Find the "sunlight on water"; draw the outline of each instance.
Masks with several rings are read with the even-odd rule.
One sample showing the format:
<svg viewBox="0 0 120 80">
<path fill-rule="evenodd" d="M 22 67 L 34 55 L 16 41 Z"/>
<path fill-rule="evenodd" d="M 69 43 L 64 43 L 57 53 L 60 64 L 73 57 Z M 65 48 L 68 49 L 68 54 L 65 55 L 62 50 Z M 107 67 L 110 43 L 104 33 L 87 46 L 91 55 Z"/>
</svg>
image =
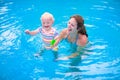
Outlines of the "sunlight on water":
<svg viewBox="0 0 120 80">
<path fill-rule="evenodd" d="M 64 2 L 64 3 L 60 1 L 56 2 L 50 2 L 49 4 L 43 1 L 34 1 L 30 0 L 30 1 L 26 3 L 25 1 L 17 1 L 13 0 L 12 2 L 8 0 L 7 1 L 2 0 L 0 3 L 0 80 L 55 80 L 119 80 L 120 78 L 120 54 L 119 56 L 120 50 L 120 42 L 119 44 L 120 38 L 119 39 L 120 29 L 120 17 L 119 19 L 120 13 L 120 9 L 119 5 L 120 5 L 119 1 L 114 2 L 112 1 L 91 1 L 87 0 L 87 2 L 85 1 L 68 2 Z M 40 53 L 40 51 L 43 47 L 41 36 L 39 34 L 35 36 L 30 36 L 24 33 L 24 30 L 27 29 L 33 30 L 41 26 L 40 20 L 40 16 L 44 11 L 49 11 L 54 14 L 55 18 L 55 21 L 54 26 L 58 31 L 58 33 L 60 33 L 62 29 L 66 28 L 67 24 L 68 21 L 70 16 L 77 13 L 83 16 L 85 20 L 85 25 L 88 33 L 89 43 L 85 48 L 80 55 L 75 58 L 69 60 L 69 59 L 57 61 L 54 61 L 54 57 L 53 52 L 49 50 L 45 50 L 40 57 L 34 57 L 35 52 L 36 53 Z M 59 45 L 58 57 L 62 57 L 70 55 L 72 51 L 70 44 L 67 42 L 62 41 Z M 62 3 L 62 7 L 58 6 L 58 5 Z M 85 5 L 82 4 L 87 3 Z"/>
</svg>

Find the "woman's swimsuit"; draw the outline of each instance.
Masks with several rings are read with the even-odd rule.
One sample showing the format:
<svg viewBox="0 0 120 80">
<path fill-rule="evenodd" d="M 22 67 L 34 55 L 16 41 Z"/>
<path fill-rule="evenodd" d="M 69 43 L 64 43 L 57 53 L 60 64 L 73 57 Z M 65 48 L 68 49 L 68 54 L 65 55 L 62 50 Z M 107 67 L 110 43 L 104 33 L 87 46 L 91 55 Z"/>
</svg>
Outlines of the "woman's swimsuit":
<svg viewBox="0 0 120 80">
<path fill-rule="evenodd" d="M 85 46 L 78 46 L 77 44 L 78 36 L 78 34 L 74 43 L 73 42 L 69 42 L 68 40 L 68 36 L 70 35 L 67 35 L 65 39 L 68 43 L 70 43 L 71 48 L 72 52 L 75 52 L 80 53 L 84 51 Z M 88 42 L 88 40 L 86 44 L 87 46 Z"/>
</svg>

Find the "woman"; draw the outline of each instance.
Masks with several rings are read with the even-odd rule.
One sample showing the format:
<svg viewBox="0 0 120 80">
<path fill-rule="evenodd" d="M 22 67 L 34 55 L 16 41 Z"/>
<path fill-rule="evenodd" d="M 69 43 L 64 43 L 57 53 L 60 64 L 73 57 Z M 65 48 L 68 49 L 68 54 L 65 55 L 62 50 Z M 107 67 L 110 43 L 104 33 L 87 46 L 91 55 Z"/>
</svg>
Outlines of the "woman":
<svg viewBox="0 0 120 80">
<path fill-rule="evenodd" d="M 88 36 L 84 25 L 84 21 L 82 17 L 79 15 L 74 15 L 72 16 L 71 16 L 69 21 L 68 22 L 68 27 L 62 30 L 62 31 L 56 41 L 55 45 L 54 46 L 58 44 L 61 40 L 66 38 L 68 41 L 69 42 L 74 45 L 76 45 L 76 51 L 71 55 L 67 57 L 62 58 L 58 58 L 58 60 L 65 59 L 67 59 L 75 57 L 79 55 L 79 53 L 82 49 L 83 48 L 84 48 L 88 41 Z"/>
</svg>

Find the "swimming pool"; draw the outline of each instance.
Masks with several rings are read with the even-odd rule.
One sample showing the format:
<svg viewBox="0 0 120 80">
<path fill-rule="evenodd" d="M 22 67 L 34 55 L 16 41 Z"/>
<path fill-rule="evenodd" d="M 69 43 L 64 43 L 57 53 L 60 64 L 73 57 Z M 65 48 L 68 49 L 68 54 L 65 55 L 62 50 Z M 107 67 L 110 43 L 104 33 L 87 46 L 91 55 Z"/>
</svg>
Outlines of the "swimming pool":
<svg viewBox="0 0 120 80">
<path fill-rule="evenodd" d="M 0 80 L 119 80 L 120 78 L 120 41 L 120 36 L 119 38 L 120 32 L 120 17 L 119 19 L 120 13 L 120 1 L 118 0 L 103 0 L 99 1 L 93 0 L 85 0 L 87 1 L 81 0 L 76 0 L 78 1 L 71 0 L 57 1 L 53 0 L 49 2 L 49 0 L 31 0 L 27 1 L 19 0 L 21 1 L 15 0 L 0 0 Z M 70 60 L 64 61 L 59 61 L 57 62 L 53 61 L 53 55 L 51 51 L 45 51 L 41 57 L 39 58 L 34 57 L 33 54 L 38 51 L 41 46 L 41 40 L 39 36 L 39 35 L 34 36 L 32 37 L 25 34 L 23 30 L 28 29 L 32 30 L 35 29 L 41 25 L 39 18 L 40 18 L 41 14 L 46 11 L 53 13 L 55 20 L 54 26 L 58 31 L 59 32 L 64 28 L 66 27 L 66 24 L 70 16 L 76 13 L 82 15 L 85 20 L 85 25 L 89 36 L 89 40 L 91 44 L 92 45 L 86 49 L 85 54 L 87 55 L 80 56 L 83 58 L 75 58 Z M 63 42 L 59 44 L 60 48 L 59 52 L 59 56 L 63 56 L 69 54 L 69 46 L 64 44 L 68 44 Z"/>
</svg>

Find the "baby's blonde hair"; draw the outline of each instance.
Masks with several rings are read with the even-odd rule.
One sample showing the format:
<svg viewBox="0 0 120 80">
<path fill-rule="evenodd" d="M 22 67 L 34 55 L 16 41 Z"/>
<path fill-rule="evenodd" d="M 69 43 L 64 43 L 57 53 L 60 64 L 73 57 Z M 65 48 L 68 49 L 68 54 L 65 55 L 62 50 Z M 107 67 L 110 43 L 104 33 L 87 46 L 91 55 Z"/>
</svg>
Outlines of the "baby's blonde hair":
<svg viewBox="0 0 120 80">
<path fill-rule="evenodd" d="M 54 22 L 54 18 L 52 14 L 48 12 L 46 12 L 42 14 L 40 19 L 42 20 L 42 18 L 47 16 L 53 20 Z"/>
</svg>

